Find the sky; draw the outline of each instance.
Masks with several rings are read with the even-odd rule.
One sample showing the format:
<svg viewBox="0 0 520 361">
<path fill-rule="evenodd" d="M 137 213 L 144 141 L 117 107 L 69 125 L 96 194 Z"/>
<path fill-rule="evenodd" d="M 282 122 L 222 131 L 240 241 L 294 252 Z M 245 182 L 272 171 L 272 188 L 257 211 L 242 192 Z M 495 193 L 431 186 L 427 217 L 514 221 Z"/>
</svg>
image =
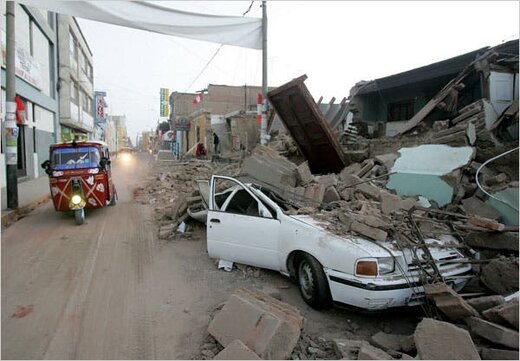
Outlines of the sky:
<svg viewBox="0 0 520 361">
<path fill-rule="evenodd" d="M 392 1 L 268 1 L 268 86 L 279 86 L 303 74 L 309 76 L 305 83 L 316 101 L 322 95 L 326 103 L 334 96 L 338 103 L 358 81 L 380 78 L 426 65 L 488 46 L 519 38 L 520 3 L 516 1 L 438 1 L 431 2 Z M 262 74 L 261 51 L 224 45 L 205 70 L 200 73 L 221 45 L 213 43 L 157 34 L 78 18 L 79 24 L 93 54 L 94 62 L 94 88 L 106 91 L 110 115 L 126 115 L 128 133 L 134 143 L 138 133 L 155 128 L 158 122 L 165 119 L 159 117 L 159 88 L 182 92 L 195 92 L 205 88 L 210 84 L 241 85 L 261 85 Z M 186 11 L 208 14 L 242 16 L 252 1 L 154 1 L 155 4 Z M 260 18 L 262 14 L 261 1 L 254 1 L 251 10 L 246 16 Z"/>
</svg>

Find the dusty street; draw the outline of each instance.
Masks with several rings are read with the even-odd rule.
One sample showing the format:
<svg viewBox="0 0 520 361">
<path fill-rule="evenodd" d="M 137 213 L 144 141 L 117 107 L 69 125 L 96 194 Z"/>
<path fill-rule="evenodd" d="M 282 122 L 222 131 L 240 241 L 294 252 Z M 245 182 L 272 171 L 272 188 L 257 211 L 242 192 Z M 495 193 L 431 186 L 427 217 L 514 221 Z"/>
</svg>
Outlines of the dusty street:
<svg viewBox="0 0 520 361">
<path fill-rule="evenodd" d="M 116 206 L 87 212 L 85 224 L 77 227 L 71 216 L 55 212 L 50 200 L 2 232 L 2 359 L 188 359 L 201 357 L 200 349 L 207 335 L 206 328 L 216 307 L 227 299 L 234 289 L 241 286 L 259 289 L 278 296 L 283 301 L 298 307 L 306 319 L 304 331 L 315 336 L 366 338 L 381 330 L 390 330 L 402 334 L 412 334 L 420 313 L 413 310 L 387 312 L 382 314 L 368 314 L 338 309 L 322 312 L 314 311 L 303 302 L 295 285 L 277 273 L 263 270 L 226 272 L 217 270 L 215 262 L 207 257 L 204 226 L 189 222 L 192 237 L 170 241 L 157 240 L 157 226 L 152 217 L 151 206 L 135 203 L 132 192 L 143 180 L 152 162 L 143 155 L 133 164 L 114 164 L 114 177 L 120 200 Z"/>
</svg>

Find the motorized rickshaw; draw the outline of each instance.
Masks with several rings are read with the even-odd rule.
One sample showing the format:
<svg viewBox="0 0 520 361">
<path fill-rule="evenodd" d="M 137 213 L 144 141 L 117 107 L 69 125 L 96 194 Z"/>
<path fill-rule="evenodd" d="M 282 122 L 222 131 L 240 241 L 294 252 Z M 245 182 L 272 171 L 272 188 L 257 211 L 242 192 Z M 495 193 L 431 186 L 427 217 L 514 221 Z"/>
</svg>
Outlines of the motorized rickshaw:
<svg viewBox="0 0 520 361">
<path fill-rule="evenodd" d="M 83 224 L 85 217 L 85 208 L 89 209 L 100 208 L 117 203 L 117 192 L 112 180 L 110 154 L 106 143 L 99 141 L 74 141 L 50 145 L 49 159 L 41 164 L 49 177 L 50 189 L 53 202 L 56 211 L 64 212 L 69 211 L 73 212 L 76 224 Z"/>
</svg>

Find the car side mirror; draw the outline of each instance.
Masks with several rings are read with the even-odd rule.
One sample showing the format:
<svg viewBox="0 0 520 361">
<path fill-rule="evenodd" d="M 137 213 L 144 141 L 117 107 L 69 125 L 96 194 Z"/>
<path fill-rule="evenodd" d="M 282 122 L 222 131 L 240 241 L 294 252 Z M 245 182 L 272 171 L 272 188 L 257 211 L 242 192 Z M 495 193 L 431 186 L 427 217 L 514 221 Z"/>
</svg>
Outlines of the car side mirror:
<svg viewBox="0 0 520 361">
<path fill-rule="evenodd" d="M 41 167 L 46 171 L 44 172 L 48 175 L 50 175 L 52 174 L 52 170 L 50 164 L 51 166 L 50 160 L 45 160 L 41 165 Z"/>
</svg>

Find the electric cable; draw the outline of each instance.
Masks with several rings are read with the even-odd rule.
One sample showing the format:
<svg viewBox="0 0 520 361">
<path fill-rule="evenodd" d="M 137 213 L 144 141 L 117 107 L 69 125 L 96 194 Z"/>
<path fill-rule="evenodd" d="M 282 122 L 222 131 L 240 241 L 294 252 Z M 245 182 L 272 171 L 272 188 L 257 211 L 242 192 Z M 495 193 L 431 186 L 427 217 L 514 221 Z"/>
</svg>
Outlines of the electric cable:
<svg viewBox="0 0 520 361">
<path fill-rule="evenodd" d="M 506 205 L 510 208 L 518 212 L 518 208 L 516 208 L 503 200 L 500 199 L 487 192 L 480 183 L 479 178 L 479 174 L 482 169 L 489 163 L 495 160 L 512 152 L 519 150 L 519 147 L 515 147 L 517 148 L 512 149 L 487 160 L 477 169 L 475 177 L 477 186 L 487 195 L 491 198 L 492 198 Z"/>
</svg>

